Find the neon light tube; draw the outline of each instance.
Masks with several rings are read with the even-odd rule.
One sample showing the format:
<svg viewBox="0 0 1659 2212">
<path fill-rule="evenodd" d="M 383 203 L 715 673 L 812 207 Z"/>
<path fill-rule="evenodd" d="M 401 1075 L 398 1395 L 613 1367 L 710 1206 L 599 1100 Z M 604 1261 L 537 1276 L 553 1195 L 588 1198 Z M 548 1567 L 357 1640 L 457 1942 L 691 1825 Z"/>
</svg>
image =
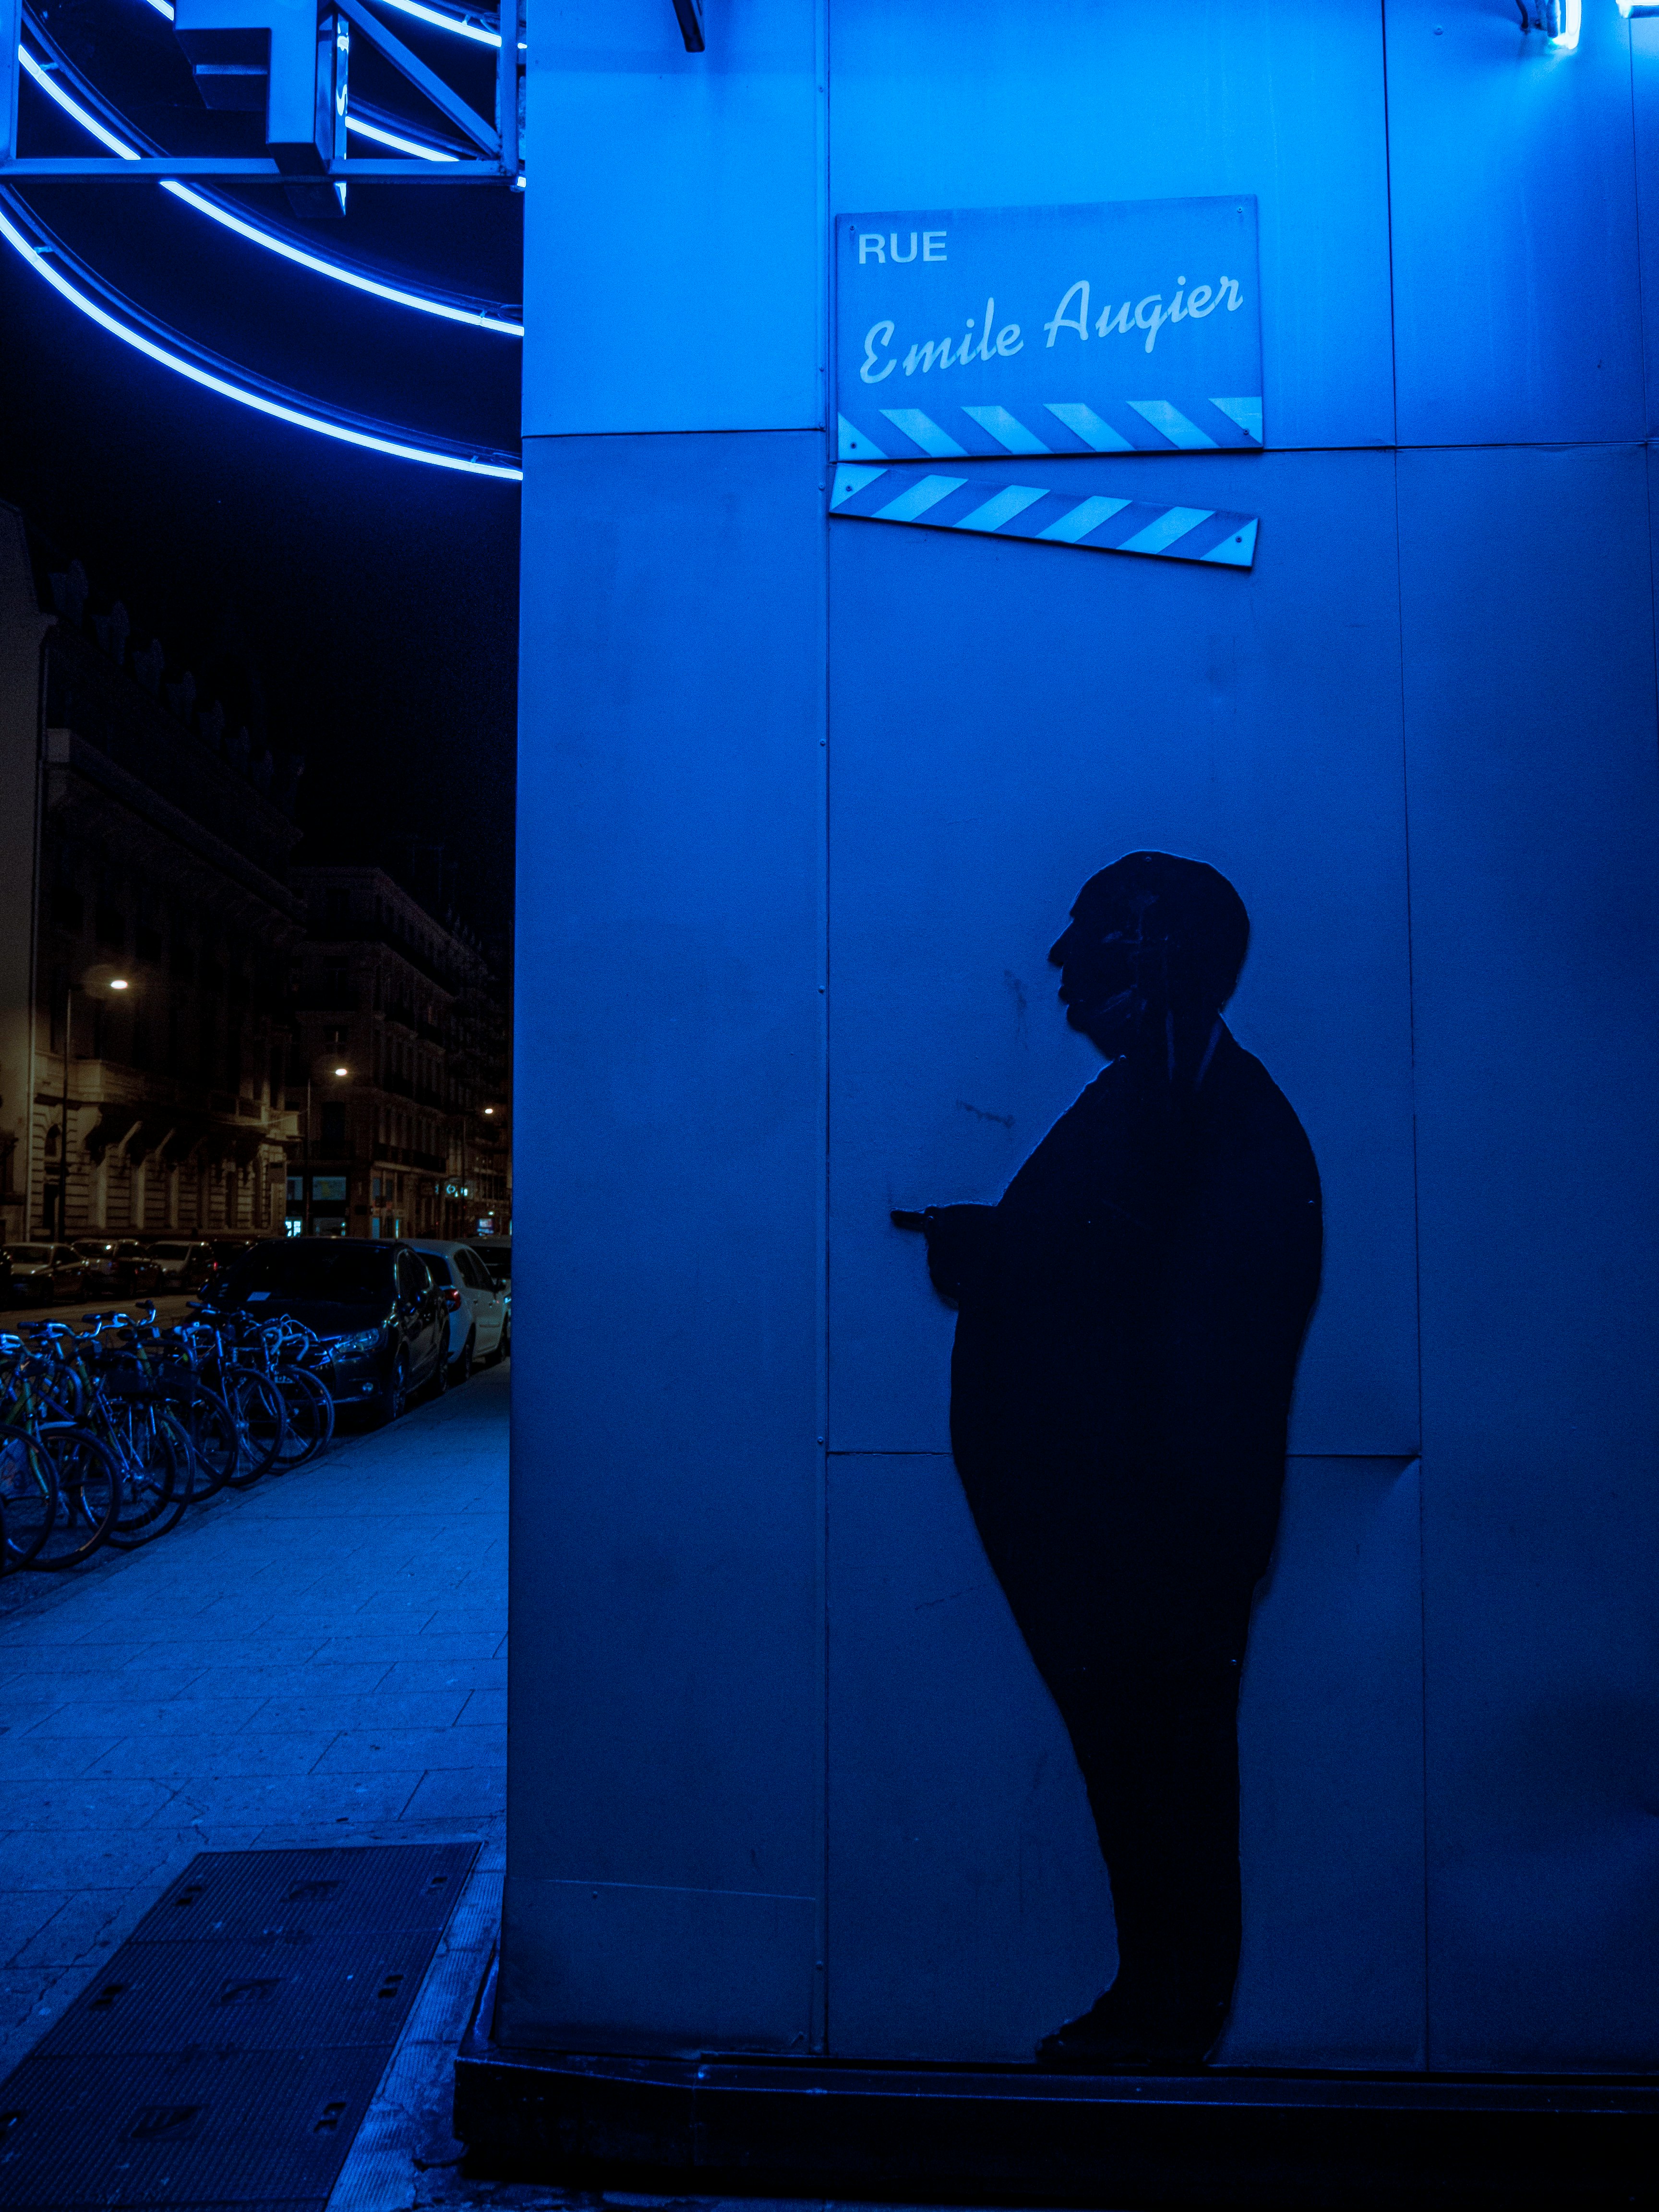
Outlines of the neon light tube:
<svg viewBox="0 0 1659 2212">
<path fill-rule="evenodd" d="M 30 269 L 88 319 L 143 356 L 202 387 L 272 418 L 322 436 L 394 458 L 451 471 L 521 483 L 524 471 L 517 465 L 423 447 L 321 416 L 242 386 L 164 346 L 108 311 L 69 280 L 54 262 L 72 259 L 60 246 L 39 246 L 0 208 L 0 234 Z M 9 189 L 3 197 L 12 208 L 19 204 Z"/>
<path fill-rule="evenodd" d="M 325 259 L 275 234 L 265 232 L 184 183 L 163 179 L 162 188 L 222 227 L 292 262 L 343 284 L 392 303 L 450 320 L 522 338 L 523 325 L 483 311 L 467 309 L 409 291 Z"/>
<path fill-rule="evenodd" d="M 492 32 L 483 26 L 465 21 L 422 3 L 422 0 L 383 0 L 383 4 L 456 35 L 498 49 L 502 42 L 500 31 Z"/>
<path fill-rule="evenodd" d="M 501 33 L 426 5 L 420 0 L 384 0 L 384 4 L 457 36 L 498 49 L 501 42 Z M 146 2 L 170 21 L 175 18 L 172 0 L 148 0 Z"/>
<path fill-rule="evenodd" d="M 394 149 L 430 161 L 453 161 L 459 158 L 457 155 L 439 149 L 392 132 L 347 112 L 346 129 Z"/>
<path fill-rule="evenodd" d="M 233 233 L 314 273 L 399 306 L 443 319 L 518 337 L 523 337 L 523 323 L 484 309 L 466 307 L 392 284 L 316 253 L 240 216 L 228 205 L 177 180 L 161 180 L 161 189 Z M 110 131 L 58 82 L 56 76 L 20 45 L 19 59 L 28 76 L 62 110 L 112 152 L 125 160 L 139 159 L 138 151 Z M 453 156 L 397 140 L 428 158 L 446 161 Z M 348 118 L 349 127 L 390 139 L 390 135 Z"/>
<path fill-rule="evenodd" d="M 36 60 L 20 42 L 17 58 L 25 71 L 66 114 L 123 160 L 140 159 L 137 150 L 119 139 L 53 80 L 53 74 Z"/>
</svg>

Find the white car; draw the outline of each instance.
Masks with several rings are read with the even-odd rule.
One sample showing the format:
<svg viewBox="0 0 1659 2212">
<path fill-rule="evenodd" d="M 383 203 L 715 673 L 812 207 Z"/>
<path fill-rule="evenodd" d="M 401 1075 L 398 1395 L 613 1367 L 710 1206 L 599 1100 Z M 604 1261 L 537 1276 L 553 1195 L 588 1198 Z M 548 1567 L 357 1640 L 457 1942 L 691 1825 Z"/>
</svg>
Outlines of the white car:
<svg viewBox="0 0 1659 2212">
<path fill-rule="evenodd" d="M 427 1261 L 449 1310 L 449 1358 L 452 1382 L 465 1382 L 476 1361 L 494 1365 L 510 1350 L 510 1304 L 492 1281 L 489 1272 L 468 1245 L 456 1241 L 415 1241 L 414 1247 Z"/>
</svg>

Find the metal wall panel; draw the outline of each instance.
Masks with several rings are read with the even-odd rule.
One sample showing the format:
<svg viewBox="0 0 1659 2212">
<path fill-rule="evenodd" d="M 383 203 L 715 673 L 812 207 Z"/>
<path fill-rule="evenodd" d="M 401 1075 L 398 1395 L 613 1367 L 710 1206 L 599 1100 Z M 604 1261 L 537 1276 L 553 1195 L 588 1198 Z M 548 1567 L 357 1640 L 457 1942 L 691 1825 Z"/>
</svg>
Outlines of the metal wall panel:
<svg viewBox="0 0 1659 2212">
<path fill-rule="evenodd" d="M 810 1929 L 777 1901 L 817 1897 L 820 1881 L 819 1376 L 822 1177 L 822 441 L 812 434 L 528 441 L 526 453 L 517 971 L 518 1344 L 514 1412 L 512 1732 L 508 1929 L 534 1927 L 536 1884 L 634 1885 L 686 1893 L 684 1911 L 623 1916 L 608 1894 L 557 1940 L 588 1976 L 550 1984 L 548 1941 L 509 1941 L 501 1971 L 501 2027 L 509 2039 L 532 2040 L 556 2007 L 565 2021 L 639 2022 L 663 1989 L 702 1983 L 712 2021 L 751 2015 L 750 1984 L 794 1991 L 815 1969 Z M 710 1909 L 708 1891 L 763 1899 L 761 1911 Z M 775 2040 L 787 2048 L 799 2027 L 793 1996 Z"/>
<path fill-rule="evenodd" d="M 1390 364 L 1388 192 L 1380 11 L 1337 0 L 1058 0 L 1036 10 L 970 0 L 945 18 L 929 0 L 836 0 L 831 13 L 830 195 L 836 212 L 910 207 L 987 207 L 1248 192 L 1259 197 L 1267 434 L 1276 447 L 1386 444 L 1395 434 Z"/>
<path fill-rule="evenodd" d="M 1659 1790 L 1659 1641 L 1652 1599 L 1659 1504 L 1652 1479 L 1659 1410 L 1651 1324 L 1658 1288 L 1659 1170 L 1650 1138 L 1659 1058 L 1653 1018 L 1659 974 L 1659 772 L 1656 769 L 1647 463 L 1638 449 L 1402 455 L 1401 513 L 1423 1278 L 1425 1566 L 1431 2063 L 1441 2067 L 1634 2068 L 1659 2061 L 1659 1843 L 1651 1811 Z M 1514 590 L 1522 574 L 1547 585 L 1540 595 Z"/>
<path fill-rule="evenodd" d="M 930 1291 L 919 1242 L 889 1225 L 889 1208 L 992 1198 L 1101 1064 L 1064 1022 L 1046 956 L 1084 879 L 1122 851 L 1156 846 L 1209 860 L 1235 880 L 1253 917 L 1253 948 L 1230 1018 L 1303 1116 L 1321 1166 L 1328 1224 L 1325 1285 L 1304 1358 L 1292 1433 L 1297 1452 L 1410 1455 L 1418 1446 L 1410 1048 L 1392 459 L 1271 455 L 1068 462 L 1076 486 L 1246 508 L 1263 517 L 1253 574 L 831 520 L 831 1438 L 839 1450 L 945 1450 L 951 1316 Z"/>
<path fill-rule="evenodd" d="M 536 0 L 532 21 L 526 141 L 525 434 L 804 428 L 823 422 L 825 234 L 817 0 L 707 0 L 708 52 L 685 53 L 669 0 L 611 0 L 598 9 L 564 0 Z"/>
<path fill-rule="evenodd" d="M 829 1487 L 830 2047 L 836 2057 L 1006 2061 L 1030 2059 L 1038 2038 L 1094 2001 L 1116 1968 L 1109 1888 L 1071 1746 L 985 1558 L 948 1455 L 835 1455 Z M 1421 2063 L 1423 2038 L 1421 1716 L 1417 1487 L 1412 1462 L 1292 1459 L 1275 1565 L 1254 1627 L 1241 1718 L 1245 1948 L 1223 2063 L 1407 2067 Z"/>
<path fill-rule="evenodd" d="M 1516 8 L 1492 0 L 1448 7 L 1440 0 L 1387 0 L 1388 88 L 1399 438 L 1406 444 L 1628 439 L 1643 435 L 1644 407 L 1628 33 L 1611 1 L 1585 0 L 1580 50 L 1557 54 L 1536 31 L 1523 37 Z"/>
<path fill-rule="evenodd" d="M 988 1562 L 948 1454 L 836 1455 L 830 1461 L 827 1553 L 829 1732 L 829 2046 L 835 2056 L 997 2061 L 1030 2059 L 1039 2036 L 1094 2002 L 1116 1967 L 1109 1886 L 1070 1741 Z"/>
<path fill-rule="evenodd" d="M 1640 302 L 1644 369 L 1645 433 L 1650 436 L 1659 426 L 1659 20 L 1638 18 L 1626 24 L 1630 42 L 1638 241 L 1640 254 Z"/>
</svg>

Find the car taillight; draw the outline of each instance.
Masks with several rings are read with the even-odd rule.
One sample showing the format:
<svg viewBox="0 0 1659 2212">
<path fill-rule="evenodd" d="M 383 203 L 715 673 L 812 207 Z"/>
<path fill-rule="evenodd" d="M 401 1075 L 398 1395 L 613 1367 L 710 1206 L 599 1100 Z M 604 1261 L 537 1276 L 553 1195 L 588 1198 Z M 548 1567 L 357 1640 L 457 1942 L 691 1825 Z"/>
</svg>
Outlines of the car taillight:
<svg viewBox="0 0 1659 2212">
<path fill-rule="evenodd" d="M 461 1291 L 459 1288 L 452 1285 L 443 1289 L 442 1295 L 445 1303 L 451 1310 L 459 1310 L 463 1303 Z"/>
</svg>

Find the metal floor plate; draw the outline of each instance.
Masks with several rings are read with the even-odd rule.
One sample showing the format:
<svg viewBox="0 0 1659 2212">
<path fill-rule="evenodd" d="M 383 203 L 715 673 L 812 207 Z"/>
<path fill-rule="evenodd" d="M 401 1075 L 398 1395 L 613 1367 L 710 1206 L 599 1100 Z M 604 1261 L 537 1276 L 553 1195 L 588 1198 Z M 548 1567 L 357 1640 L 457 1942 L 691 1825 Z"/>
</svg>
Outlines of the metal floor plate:
<svg viewBox="0 0 1659 2212">
<path fill-rule="evenodd" d="M 173 1882 L 134 1930 L 132 1943 L 178 1941 L 199 1936 L 229 1937 L 278 1936 L 301 1930 L 306 1937 L 371 1932 L 416 1933 L 444 1926 L 477 1851 L 475 1843 L 428 1846 L 393 1845 L 356 1849 L 203 1853 Z"/>
<path fill-rule="evenodd" d="M 410 2008 L 434 1946 L 431 1931 L 411 1936 L 371 1934 L 327 1936 L 311 1942 L 290 1940 L 128 1944 L 36 2045 L 36 2057 L 99 2053 L 131 2056 L 374 2046 L 394 2040 Z"/>
<path fill-rule="evenodd" d="M 0 2205 L 11 2212 L 67 2212 L 125 2207 L 197 2212 L 321 2212 L 384 2070 L 479 1847 L 468 1844 L 198 1855 L 0 2090 Z"/>
</svg>

